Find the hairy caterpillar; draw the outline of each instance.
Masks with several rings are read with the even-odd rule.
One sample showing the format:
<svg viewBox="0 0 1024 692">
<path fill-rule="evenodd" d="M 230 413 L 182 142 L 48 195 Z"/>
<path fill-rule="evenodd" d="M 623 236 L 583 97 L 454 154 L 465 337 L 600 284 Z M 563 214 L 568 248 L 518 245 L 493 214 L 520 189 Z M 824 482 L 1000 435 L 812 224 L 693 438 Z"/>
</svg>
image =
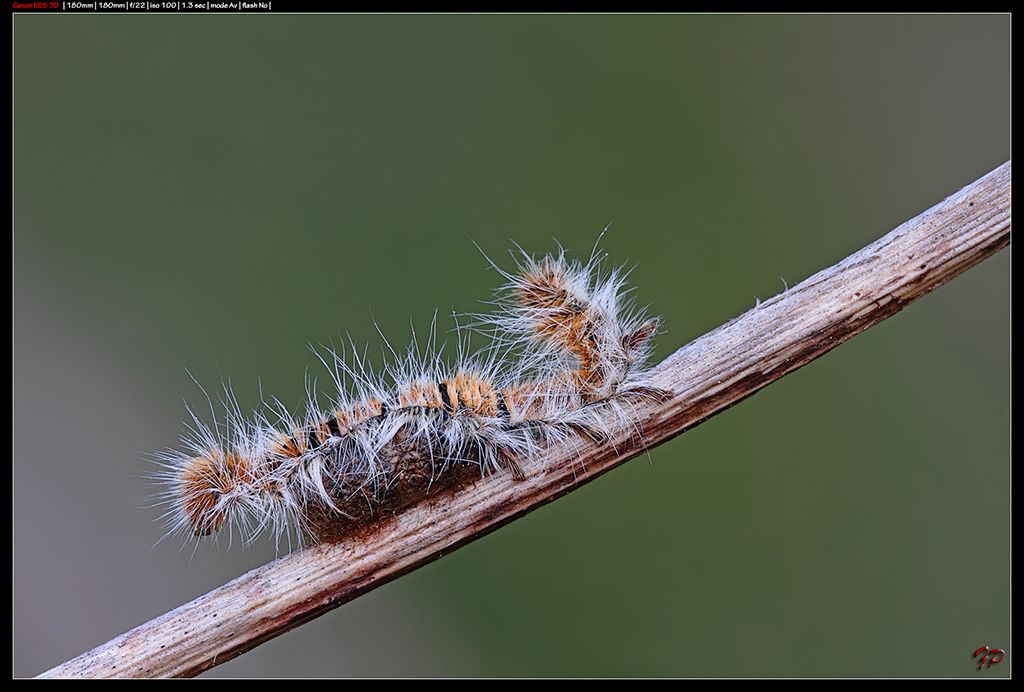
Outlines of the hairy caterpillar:
<svg viewBox="0 0 1024 692">
<path fill-rule="evenodd" d="M 478 316 L 474 326 L 490 335 L 490 346 L 471 355 L 460 337 L 455 363 L 447 364 L 434 344 L 434 329 L 422 353 L 415 339 L 403 357 L 395 353 L 381 372 L 373 373 L 353 346 L 348 359 L 333 349 L 320 358 L 331 372 L 336 389 L 330 407 L 320 407 L 315 393 L 310 391 L 304 415 L 295 416 L 277 401 L 246 418 L 227 389 L 221 421 L 203 422 L 195 414 L 181 448 L 158 454 L 160 494 L 170 532 L 201 537 L 225 530 L 238 531 L 247 542 L 265 532 L 320 539 L 343 533 L 374 517 L 410 504 L 438 487 L 455 485 L 469 474 L 508 473 L 519 479 L 548 446 L 574 439 L 605 440 L 609 416 L 627 416 L 629 397 L 659 397 L 662 393 L 645 382 L 645 364 L 660 321 L 629 305 L 624 292 L 625 275 L 619 268 L 604 272 L 596 249 L 586 263 L 567 259 L 563 250 L 536 260 L 523 251 L 513 272 L 497 269 L 507 281 L 497 293 L 495 313 Z"/>
</svg>

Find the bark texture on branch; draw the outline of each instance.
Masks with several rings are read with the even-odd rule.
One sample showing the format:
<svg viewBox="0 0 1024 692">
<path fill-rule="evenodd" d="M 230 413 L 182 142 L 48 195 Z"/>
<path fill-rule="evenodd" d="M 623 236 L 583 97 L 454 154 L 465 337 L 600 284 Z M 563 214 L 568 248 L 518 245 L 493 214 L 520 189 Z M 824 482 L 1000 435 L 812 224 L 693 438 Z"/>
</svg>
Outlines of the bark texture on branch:
<svg viewBox="0 0 1024 692">
<path fill-rule="evenodd" d="M 611 443 L 554 449 L 545 465 L 527 468 L 525 481 L 498 474 L 464 485 L 455 492 L 440 493 L 362 531 L 358 536 L 318 545 L 282 557 L 48 671 L 40 677 L 142 677 L 195 675 L 437 558 L 566 493 L 623 462 L 711 417 L 894 313 L 1010 244 L 1010 192 L 1011 162 L 1006 163 L 861 250 L 677 350 L 654 369 L 654 384 L 672 393 L 668 401 L 639 404 L 633 424 L 621 426 Z"/>
</svg>

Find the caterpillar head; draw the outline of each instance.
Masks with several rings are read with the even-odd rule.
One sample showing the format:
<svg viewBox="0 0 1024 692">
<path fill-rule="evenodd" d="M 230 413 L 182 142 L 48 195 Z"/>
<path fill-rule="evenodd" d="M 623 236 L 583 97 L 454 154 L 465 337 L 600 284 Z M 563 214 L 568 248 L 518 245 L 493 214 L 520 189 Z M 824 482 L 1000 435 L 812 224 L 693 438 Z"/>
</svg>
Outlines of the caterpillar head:
<svg viewBox="0 0 1024 692">
<path fill-rule="evenodd" d="M 645 322 L 635 329 L 623 335 L 621 339 L 622 346 L 630 366 L 642 364 L 650 354 L 650 341 L 660 328 L 660 320 L 656 317 Z"/>
<path fill-rule="evenodd" d="M 594 330 L 594 334 L 585 339 L 586 347 L 576 351 L 580 361 L 575 377 L 584 399 L 591 401 L 603 400 L 614 395 L 632 374 L 640 368 L 650 353 L 650 340 L 657 333 L 660 323 L 658 319 L 650 319 L 637 326 L 623 325 L 614 320 L 594 321 L 601 327 Z"/>
</svg>

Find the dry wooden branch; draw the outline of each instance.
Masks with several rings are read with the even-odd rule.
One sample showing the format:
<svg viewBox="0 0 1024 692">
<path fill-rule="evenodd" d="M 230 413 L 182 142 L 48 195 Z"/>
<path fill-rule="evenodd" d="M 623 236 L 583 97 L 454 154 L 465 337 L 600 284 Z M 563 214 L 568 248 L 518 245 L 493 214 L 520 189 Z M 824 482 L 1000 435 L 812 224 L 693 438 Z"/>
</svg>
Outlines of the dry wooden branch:
<svg viewBox="0 0 1024 692">
<path fill-rule="evenodd" d="M 449 494 L 425 500 L 353 539 L 319 545 L 284 556 L 44 673 L 42 677 L 193 676 L 439 557 L 568 492 L 649 448 L 685 431 L 839 345 L 1009 245 L 1011 222 L 1010 191 L 1011 165 L 1009 161 L 858 252 L 679 349 L 654 370 L 655 383 L 674 394 L 668 401 L 644 404 L 635 422 L 642 434 L 624 424 L 611 444 L 553 451 L 545 469 L 529 469 L 525 481 L 494 475 Z"/>
</svg>

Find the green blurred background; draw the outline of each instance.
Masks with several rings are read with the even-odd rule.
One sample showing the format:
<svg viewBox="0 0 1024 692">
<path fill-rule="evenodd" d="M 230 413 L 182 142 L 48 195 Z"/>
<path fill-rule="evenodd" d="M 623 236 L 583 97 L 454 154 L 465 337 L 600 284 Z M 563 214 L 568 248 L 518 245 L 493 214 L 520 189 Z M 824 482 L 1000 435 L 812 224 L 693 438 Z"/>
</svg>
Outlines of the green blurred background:
<svg viewBox="0 0 1024 692">
<path fill-rule="evenodd" d="M 472 243 L 500 258 L 513 240 L 538 253 L 560 243 L 584 253 L 610 221 L 604 245 L 614 260 L 632 263 L 637 298 L 665 317 L 658 357 L 861 247 L 1009 158 L 1010 16 L 371 16 L 20 16 L 14 18 L 15 211 L 14 675 L 34 675 L 222 583 L 274 556 L 274 546 L 203 545 L 194 555 L 174 540 L 152 547 L 163 531 L 146 505 L 145 454 L 175 444 L 183 418 L 182 400 L 203 401 L 185 369 L 209 386 L 230 379 L 244 406 L 255 406 L 259 388 L 299 405 L 305 376 L 323 374 L 306 346 L 348 334 L 378 345 L 372 321 L 399 344 L 434 313 L 478 310 L 498 280 Z M 1009 644 L 1009 251 L 724 414 L 504 529 L 207 673 L 220 676 L 1005 676 L 1011 662 L 978 674 L 970 656 L 977 647 Z"/>
</svg>

